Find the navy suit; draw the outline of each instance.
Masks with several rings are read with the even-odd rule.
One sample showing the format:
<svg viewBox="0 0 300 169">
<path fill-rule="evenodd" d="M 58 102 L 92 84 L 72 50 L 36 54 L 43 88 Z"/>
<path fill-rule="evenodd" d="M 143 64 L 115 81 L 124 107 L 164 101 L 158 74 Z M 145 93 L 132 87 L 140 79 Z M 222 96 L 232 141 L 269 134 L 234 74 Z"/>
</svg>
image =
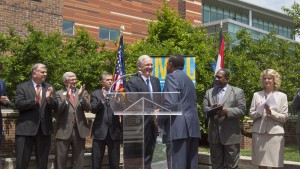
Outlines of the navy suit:
<svg viewBox="0 0 300 169">
<path fill-rule="evenodd" d="M 15 99 L 16 103 L 14 104 L 19 112 L 19 116 L 16 123 L 16 133 L 15 131 L 16 139 L 16 169 L 22 169 L 27 168 L 29 163 L 34 143 L 35 145 L 35 153 L 37 164 L 37 169 L 47 169 L 48 156 L 50 148 L 51 142 L 51 135 L 53 131 L 52 126 L 52 112 L 57 104 L 54 90 L 51 102 L 46 102 L 46 92 L 48 87 L 53 87 L 47 83 L 41 83 L 42 91 L 42 96 L 41 105 L 37 104 L 35 98 L 36 92 L 32 80 L 28 81 L 18 85 L 17 87 Z"/>
<path fill-rule="evenodd" d="M 9 103 L 8 103 L 4 105 L 1 101 L 0 104 L 0 146 L 2 142 L 2 139 L 3 135 L 2 137 L 3 128 L 2 123 L 3 125 L 2 119 L 1 106 L 5 106 L 7 107 L 11 104 Z M 5 91 L 6 87 L 6 83 L 2 80 L 0 80 L 0 97 L 2 96 L 6 96 L 6 89 Z"/>
<path fill-rule="evenodd" d="M 103 95 L 102 90 L 98 89 L 91 93 L 91 101 L 92 113 L 96 114 L 93 124 L 92 131 L 93 142 L 92 155 L 92 169 L 100 169 L 104 155 L 105 149 L 106 144 L 108 148 L 109 164 L 111 169 L 119 169 L 120 153 L 121 127 L 120 120 L 119 122 L 118 116 L 114 115 L 112 110 L 110 106 L 106 103 Z"/>
<path fill-rule="evenodd" d="M 200 136 L 201 136 L 200 131 L 199 121 L 197 107 L 196 92 L 194 84 L 190 78 L 181 70 L 176 70 L 172 73 L 169 73 L 166 78 L 164 88 L 164 92 L 180 92 L 180 94 L 164 94 L 163 105 L 167 108 L 172 111 L 178 111 L 182 110 L 182 115 L 175 116 L 171 116 L 171 123 L 168 116 L 159 116 L 158 119 L 159 126 L 163 131 L 163 142 L 167 144 L 168 167 L 174 169 L 193 169 L 198 168 L 198 144 Z M 170 159 L 172 156 L 172 160 Z"/>
<path fill-rule="evenodd" d="M 158 130 L 154 122 L 154 120 L 153 116 L 144 116 L 144 162 L 145 168 L 151 168 L 151 164 L 157 137 Z M 132 78 L 126 83 L 126 92 L 149 92 L 148 86 L 147 86 L 145 81 L 144 80 L 141 76 L 137 76 Z M 152 88 L 152 92 L 161 92 L 159 79 L 151 75 L 150 80 Z M 153 110 L 154 109 L 153 105 L 146 104 L 145 106 L 146 110 L 149 109 Z M 159 95 L 154 95 L 153 98 L 154 102 L 158 102 L 159 97 L 158 99 L 157 96 Z M 148 93 L 148 95 L 143 97 L 145 97 L 151 100 L 151 97 Z"/>
</svg>

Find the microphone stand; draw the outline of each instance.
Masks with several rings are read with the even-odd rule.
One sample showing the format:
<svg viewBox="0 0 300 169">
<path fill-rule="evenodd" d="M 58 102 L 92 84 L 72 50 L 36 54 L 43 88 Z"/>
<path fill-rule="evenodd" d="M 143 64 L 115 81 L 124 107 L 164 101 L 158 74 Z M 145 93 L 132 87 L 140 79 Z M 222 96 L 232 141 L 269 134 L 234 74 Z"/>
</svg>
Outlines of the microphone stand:
<svg viewBox="0 0 300 169">
<path fill-rule="evenodd" d="M 109 89 L 108 94 L 110 94 L 113 87 L 118 81 L 125 78 L 125 77 L 132 76 L 137 76 L 142 74 L 142 72 L 140 71 L 136 72 L 138 73 L 126 74 L 121 76 L 115 81 L 114 81 Z M 109 102 L 109 98 L 107 96 L 106 98 L 106 102 L 108 103 Z M 116 92 L 117 94 L 117 91 Z"/>
</svg>

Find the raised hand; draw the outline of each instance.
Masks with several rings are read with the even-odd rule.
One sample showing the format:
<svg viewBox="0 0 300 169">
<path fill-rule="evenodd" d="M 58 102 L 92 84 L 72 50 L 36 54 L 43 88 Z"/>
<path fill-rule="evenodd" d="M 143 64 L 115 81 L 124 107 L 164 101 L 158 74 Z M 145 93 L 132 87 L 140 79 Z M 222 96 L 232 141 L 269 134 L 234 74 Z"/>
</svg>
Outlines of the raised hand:
<svg viewBox="0 0 300 169">
<path fill-rule="evenodd" d="M 53 92 L 53 88 L 52 87 L 48 87 L 46 94 L 46 100 L 49 101 L 51 100 L 51 96 Z"/>
<path fill-rule="evenodd" d="M 85 84 L 83 84 L 80 88 L 78 93 L 78 97 L 82 97 L 83 93 L 85 89 Z"/>
<path fill-rule="evenodd" d="M 41 94 L 42 88 L 41 87 L 37 89 L 36 92 L 36 100 L 40 100 L 41 98 Z"/>
<path fill-rule="evenodd" d="M 69 100 L 71 92 L 70 82 L 67 87 L 66 98 L 68 100 Z"/>
</svg>

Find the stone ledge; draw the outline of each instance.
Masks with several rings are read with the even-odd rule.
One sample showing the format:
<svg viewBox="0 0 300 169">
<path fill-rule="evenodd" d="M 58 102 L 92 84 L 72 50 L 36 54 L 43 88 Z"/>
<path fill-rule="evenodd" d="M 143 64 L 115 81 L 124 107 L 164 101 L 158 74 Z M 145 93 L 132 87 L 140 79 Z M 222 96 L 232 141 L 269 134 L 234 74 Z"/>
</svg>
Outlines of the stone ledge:
<svg viewBox="0 0 300 169">
<path fill-rule="evenodd" d="M 16 159 L 14 158 L 0 158 L 0 168 L 3 169 L 15 169 L 15 163 Z M 84 168 L 85 169 L 90 169 L 91 167 L 92 162 L 91 159 L 92 154 L 90 153 L 85 153 Z M 48 165 L 47 169 L 54 169 L 54 164 L 55 156 L 53 155 L 49 155 L 48 160 Z M 109 169 L 108 156 L 106 151 L 103 161 L 102 168 L 105 169 Z M 28 169 L 36 169 L 35 161 L 35 157 L 31 157 L 31 158 Z M 72 155 L 70 153 L 68 156 L 67 169 L 72 169 L 71 166 L 72 165 L 71 162 Z M 123 168 L 123 160 L 122 155 L 121 153 L 120 165 L 120 169 Z"/>
<path fill-rule="evenodd" d="M 208 153 L 199 152 L 199 168 L 204 169 L 211 169 L 212 167 L 211 168 L 210 154 Z M 257 166 L 252 165 L 251 162 L 251 157 L 243 156 L 241 156 L 239 162 L 239 168 L 242 169 L 257 169 Z M 299 169 L 300 167 L 300 162 L 286 161 L 284 161 L 284 168 L 293 169 Z"/>
</svg>

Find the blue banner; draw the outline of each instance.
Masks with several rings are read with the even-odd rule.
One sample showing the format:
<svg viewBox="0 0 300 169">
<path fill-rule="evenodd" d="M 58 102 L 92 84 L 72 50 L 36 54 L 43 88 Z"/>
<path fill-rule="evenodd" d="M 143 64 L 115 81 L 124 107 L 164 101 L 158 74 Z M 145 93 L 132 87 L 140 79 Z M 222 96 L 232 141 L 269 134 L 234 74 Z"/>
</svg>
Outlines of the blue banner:
<svg viewBox="0 0 300 169">
<path fill-rule="evenodd" d="M 165 79 L 167 75 L 167 65 L 168 57 L 170 56 L 152 56 L 151 55 L 154 66 L 152 73 L 152 75 L 160 79 L 161 88 L 163 91 L 164 82 L 165 84 Z M 186 73 L 193 82 L 195 84 L 196 84 L 196 80 L 195 57 L 193 56 L 184 56 L 185 63 L 183 72 L 184 71 Z"/>
</svg>

